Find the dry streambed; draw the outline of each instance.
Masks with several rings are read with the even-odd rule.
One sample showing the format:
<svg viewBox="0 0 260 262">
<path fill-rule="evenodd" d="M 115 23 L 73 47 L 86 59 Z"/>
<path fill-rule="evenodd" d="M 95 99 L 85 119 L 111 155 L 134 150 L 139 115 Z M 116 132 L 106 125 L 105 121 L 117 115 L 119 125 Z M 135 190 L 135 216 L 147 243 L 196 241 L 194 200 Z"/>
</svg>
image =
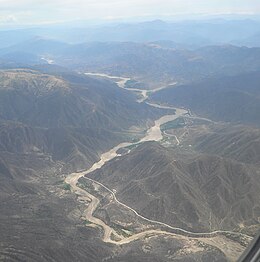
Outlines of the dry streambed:
<svg viewBox="0 0 260 262">
<path fill-rule="evenodd" d="M 102 154 L 99 161 L 95 163 L 92 167 L 85 171 L 71 174 L 66 177 L 65 182 L 71 186 L 71 190 L 79 196 L 81 200 L 88 202 L 87 210 L 83 213 L 86 220 L 95 225 L 100 226 L 103 230 L 103 241 L 106 242 L 118 245 L 122 245 L 151 236 L 157 235 L 155 236 L 163 235 L 169 237 L 190 241 L 195 240 L 218 248 L 225 254 L 230 261 L 235 261 L 243 251 L 245 248 L 237 242 L 230 239 L 223 235 L 224 233 L 233 234 L 239 234 L 239 233 L 223 231 L 218 231 L 206 233 L 195 233 L 187 231 L 183 229 L 177 229 L 182 233 L 190 234 L 191 236 L 173 233 L 157 229 L 148 229 L 142 232 L 135 233 L 131 236 L 119 235 L 116 230 L 106 224 L 100 219 L 93 216 L 94 211 L 98 208 L 100 201 L 99 199 L 85 190 L 79 187 L 78 180 L 90 173 L 102 167 L 107 162 L 121 155 L 117 153 L 119 149 L 131 146 L 140 143 L 150 141 L 159 141 L 163 138 L 160 126 L 164 124 L 188 113 L 188 110 L 176 108 L 155 104 L 147 103 L 151 106 L 164 109 L 174 109 L 176 114 L 166 115 L 156 120 L 151 128 L 147 130 L 146 135 L 138 142 L 133 143 L 129 142 L 121 143 L 110 150 Z M 135 210 L 118 201 L 114 192 L 110 189 L 96 181 L 92 180 L 93 183 L 96 183 L 103 187 L 111 193 L 113 201 L 115 201 L 124 208 L 127 208 L 145 220 L 155 224 L 159 227 L 162 223 L 158 221 L 153 221 L 143 217 L 136 212 Z M 89 75 L 103 77 L 107 77 L 116 81 L 120 88 L 124 88 L 126 83 L 131 78 L 123 78 L 101 74 L 86 73 Z M 148 97 L 147 94 L 147 90 L 132 89 L 128 88 L 128 90 L 140 92 L 144 98 L 138 100 L 138 102 L 145 102 Z M 193 252 L 198 252 L 204 250 L 201 246 L 200 248 L 194 248 Z M 251 240 L 250 237 L 240 234 L 247 242 Z M 163 225 L 173 229 L 175 228 L 165 224 Z"/>
</svg>

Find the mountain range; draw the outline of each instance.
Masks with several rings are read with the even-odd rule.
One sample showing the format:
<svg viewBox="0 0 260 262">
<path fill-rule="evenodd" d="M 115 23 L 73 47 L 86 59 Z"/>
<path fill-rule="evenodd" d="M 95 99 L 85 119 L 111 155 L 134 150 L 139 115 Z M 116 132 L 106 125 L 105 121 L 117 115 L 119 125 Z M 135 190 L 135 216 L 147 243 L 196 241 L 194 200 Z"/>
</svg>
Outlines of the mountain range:
<svg viewBox="0 0 260 262">
<path fill-rule="evenodd" d="M 213 120 L 220 121 L 233 122 L 245 124 L 250 124 L 258 127 L 260 123 L 259 110 L 260 112 L 260 103 L 259 99 L 260 91 L 259 87 L 260 75 L 258 71 L 254 72 L 240 74 L 235 76 L 219 77 L 205 79 L 200 82 L 187 85 L 181 85 L 167 88 L 152 94 L 151 99 L 164 103 L 173 104 L 177 106 L 182 106 L 191 109 L 195 113 L 209 118 Z"/>
<path fill-rule="evenodd" d="M 84 23 L 73 23 L 54 25 L 43 25 L 33 28 L 0 31 L 0 261 L 111 261 L 139 262 L 200 261 L 236 261 L 251 239 L 258 234 L 260 217 L 260 128 L 260 87 L 260 63 L 259 20 L 242 20 L 204 19 L 195 21 L 154 21 L 135 23 L 115 23 L 88 26 Z"/>
</svg>

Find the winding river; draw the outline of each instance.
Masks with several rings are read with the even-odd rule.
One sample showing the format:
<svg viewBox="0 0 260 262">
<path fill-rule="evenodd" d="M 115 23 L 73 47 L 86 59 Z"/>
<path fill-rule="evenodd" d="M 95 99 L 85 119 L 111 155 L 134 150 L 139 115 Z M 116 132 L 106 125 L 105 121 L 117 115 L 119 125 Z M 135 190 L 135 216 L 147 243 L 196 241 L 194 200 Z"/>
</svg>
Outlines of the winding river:
<svg viewBox="0 0 260 262">
<path fill-rule="evenodd" d="M 100 219 L 93 216 L 93 214 L 99 205 L 100 200 L 93 195 L 78 186 L 78 180 L 82 177 L 102 167 L 107 162 L 121 155 L 117 153 L 119 149 L 136 144 L 136 143 L 124 142 L 116 146 L 110 150 L 102 154 L 98 162 L 94 163 L 92 167 L 85 171 L 73 173 L 66 177 L 65 182 L 71 186 L 71 190 L 79 196 L 81 200 L 86 201 L 88 205 L 84 213 L 84 217 L 93 224 L 101 227 L 104 231 L 103 238 L 104 242 L 120 245 L 128 243 L 135 240 L 140 239 L 148 235 L 166 235 L 181 239 L 182 238 L 187 238 L 187 234 L 194 238 L 205 242 L 218 247 L 228 256 L 231 256 L 231 250 L 229 254 L 225 248 L 226 244 L 234 245 L 235 242 L 223 236 L 219 236 L 217 240 L 215 239 L 217 234 L 227 233 L 232 234 L 236 234 L 248 239 L 251 237 L 237 232 L 221 231 L 217 231 L 206 233 L 198 233 L 190 232 L 180 228 L 176 228 L 161 222 L 151 220 L 140 215 L 132 208 L 118 201 L 114 192 L 103 184 L 86 177 L 89 180 L 101 186 L 110 192 L 114 200 L 124 207 L 129 209 L 141 218 L 150 222 L 176 230 L 181 233 L 186 234 L 186 236 L 159 230 L 147 230 L 143 232 L 135 234 L 129 237 L 123 237 L 122 235 L 118 235 L 114 229 L 107 225 Z M 154 121 L 154 125 L 148 129 L 144 137 L 140 139 L 137 143 L 149 141 L 159 141 L 163 138 L 160 126 L 164 124 L 188 113 L 188 110 L 167 106 L 163 106 L 158 104 L 154 104 L 146 102 L 148 97 L 147 90 L 125 88 L 125 84 L 131 78 L 124 78 L 116 76 L 111 76 L 104 74 L 90 73 L 86 73 L 86 75 L 109 78 L 116 82 L 119 88 L 123 88 L 133 92 L 139 92 L 143 97 L 136 102 L 142 102 L 157 108 L 168 109 L 174 109 L 176 114 L 162 116 L 162 117 Z M 240 253 L 245 249 L 236 242 L 236 247 L 238 252 Z M 111 238 L 112 234 L 120 240 L 116 241 Z M 163 88 L 159 88 L 148 92 L 155 92 Z M 221 249 L 221 242 L 226 243 Z M 222 242 L 218 240 L 222 238 Z M 219 243 L 216 245 L 216 241 Z M 205 240 L 205 236 L 206 238 L 207 242 Z"/>
<path fill-rule="evenodd" d="M 155 107 L 165 109 L 175 109 L 175 114 L 163 116 L 155 121 L 153 126 L 147 130 L 146 135 L 139 141 L 134 143 L 132 142 L 125 142 L 121 143 L 110 150 L 102 154 L 98 162 L 94 163 L 92 167 L 85 171 L 73 173 L 66 177 L 65 182 L 70 185 L 72 190 L 84 200 L 90 202 L 90 203 L 85 213 L 86 218 L 91 222 L 102 227 L 104 231 L 104 235 L 103 240 L 106 242 L 115 243 L 119 244 L 111 239 L 111 233 L 117 235 L 117 233 L 103 222 L 103 221 L 93 216 L 94 211 L 98 207 L 99 203 L 99 199 L 77 186 L 78 180 L 82 177 L 100 168 L 107 162 L 121 155 L 116 152 L 121 148 L 133 145 L 137 143 L 151 141 L 159 141 L 163 138 L 160 126 L 165 123 L 172 121 L 183 115 L 187 113 L 187 110 L 170 107 L 166 107 L 162 106 L 156 104 Z M 89 75 L 109 78 L 115 80 L 119 88 L 124 88 L 126 83 L 131 78 L 122 78 L 103 74 L 99 74 L 85 73 Z M 128 90 L 140 92 L 144 96 L 141 102 L 145 102 L 147 98 L 146 90 L 132 89 L 128 89 Z M 153 104 L 149 104 L 150 106 L 154 106 Z"/>
</svg>

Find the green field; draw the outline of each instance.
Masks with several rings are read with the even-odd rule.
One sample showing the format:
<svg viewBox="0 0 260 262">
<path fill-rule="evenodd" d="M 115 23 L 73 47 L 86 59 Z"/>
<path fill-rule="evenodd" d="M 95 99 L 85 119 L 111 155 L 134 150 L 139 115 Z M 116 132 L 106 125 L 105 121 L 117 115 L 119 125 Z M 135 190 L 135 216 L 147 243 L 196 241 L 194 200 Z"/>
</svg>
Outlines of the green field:
<svg viewBox="0 0 260 262">
<path fill-rule="evenodd" d="M 185 123 L 184 118 L 180 117 L 172 121 L 170 121 L 162 125 L 161 126 L 160 128 L 162 132 L 170 129 L 174 129 L 181 128 L 185 126 Z"/>
<path fill-rule="evenodd" d="M 71 190 L 71 188 L 70 184 L 64 183 L 63 185 L 63 189 L 66 190 Z"/>
</svg>

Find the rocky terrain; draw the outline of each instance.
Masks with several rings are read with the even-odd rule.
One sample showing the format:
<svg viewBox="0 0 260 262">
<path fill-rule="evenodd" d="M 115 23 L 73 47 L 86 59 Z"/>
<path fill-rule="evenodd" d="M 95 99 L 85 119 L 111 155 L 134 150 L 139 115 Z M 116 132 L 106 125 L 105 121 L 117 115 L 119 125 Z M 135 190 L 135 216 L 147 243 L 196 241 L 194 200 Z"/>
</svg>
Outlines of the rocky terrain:
<svg viewBox="0 0 260 262">
<path fill-rule="evenodd" d="M 101 261 L 149 262 L 192 261 L 236 261 L 260 229 L 260 137 L 259 124 L 260 73 L 259 22 L 249 20 L 170 23 L 156 20 L 134 24 L 113 24 L 88 28 L 61 24 L 56 27 L 45 25 L 34 28 L 0 31 L 0 261 L 58 261 Z"/>
<path fill-rule="evenodd" d="M 0 49 L 0 56 L 9 66 L 13 63 L 22 67 L 31 67 L 36 65 L 49 63 L 58 65 L 82 72 L 92 72 L 107 73 L 112 75 L 125 76 L 130 77 L 141 83 L 148 89 L 158 88 L 160 86 L 170 84 L 177 81 L 179 83 L 193 83 L 208 77 L 237 75 L 242 73 L 256 71 L 259 69 L 259 63 L 260 49 L 256 48 L 241 47 L 230 45 L 208 46 L 193 50 L 180 48 L 166 48 L 148 43 L 122 42 L 90 42 L 78 44 L 69 44 L 51 39 L 37 38 L 4 49 Z"/>
<path fill-rule="evenodd" d="M 141 214 L 152 219 L 164 222 L 170 225 L 183 228 L 197 232 L 221 229 L 230 230 L 238 230 L 258 224 L 259 212 L 259 185 L 258 174 L 254 168 L 249 169 L 246 165 L 241 164 L 235 161 L 230 161 L 214 155 L 204 155 L 188 156 L 176 154 L 173 150 L 163 148 L 161 145 L 154 143 L 147 143 L 136 148 L 129 154 L 119 160 L 112 161 L 99 170 L 95 171 L 90 177 L 116 190 L 119 200 L 134 208 Z"/>
<path fill-rule="evenodd" d="M 69 164 L 79 169 L 85 167 L 98 158 L 98 153 L 124 138 L 138 135 L 138 126 L 146 126 L 148 119 L 160 114 L 155 110 L 151 111 L 148 106 L 137 104 L 133 96 L 107 82 L 102 82 L 73 74 L 60 77 L 40 73 L 36 71 L 21 70 L 1 71 L 0 104 L 0 123 L 1 151 L 19 154 L 26 154 L 47 155 L 55 161 L 61 161 L 65 164 Z"/>
<path fill-rule="evenodd" d="M 218 121 L 233 122 L 245 124 L 250 124 L 259 127 L 260 121 L 258 113 L 260 109 L 259 96 L 260 92 L 259 85 L 260 75 L 258 71 L 249 73 L 226 77 L 218 77 L 206 79 L 200 82 L 189 85 L 181 85 L 167 88 L 153 94 L 150 99 L 164 103 L 172 104 L 189 108 L 196 113 L 202 116 Z"/>
</svg>

